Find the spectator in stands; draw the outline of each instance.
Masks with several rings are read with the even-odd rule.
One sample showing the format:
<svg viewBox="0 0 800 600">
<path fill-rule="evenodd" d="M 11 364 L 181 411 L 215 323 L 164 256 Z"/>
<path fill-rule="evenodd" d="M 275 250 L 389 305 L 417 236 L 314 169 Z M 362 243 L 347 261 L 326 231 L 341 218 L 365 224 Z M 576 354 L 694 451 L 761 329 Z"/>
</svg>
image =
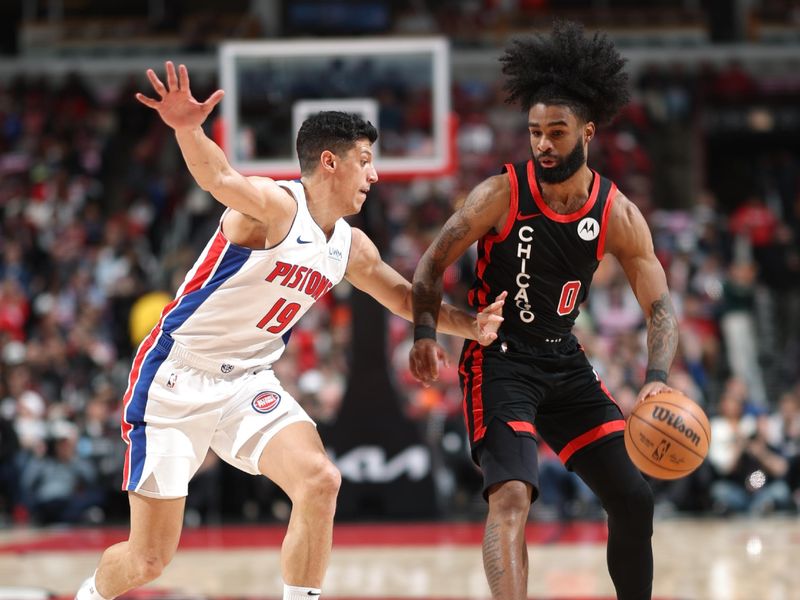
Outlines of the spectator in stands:
<svg viewBox="0 0 800 600">
<path fill-rule="evenodd" d="M 727 278 L 724 282 L 720 322 L 729 368 L 734 375 L 743 379 L 747 385 L 751 401 L 761 407 L 766 407 L 767 400 L 762 373 L 759 362 L 759 339 L 754 316 L 755 300 L 756 266 L 748 259 L 737 259 L 729 268 Z"/>
<path fill-rule="evenodd" d="M 760 248 L 769 245 L 774 237 L 778 222 L 774 213 L 759 196 L 751 195 L 740 205 L 736 209 L 730 217 L 729 226 L 730 231 L 733 235 L 743 237 L 749 244 L 751 248 Z"/>
<path fill-rule="evenodd" d="M 119 443 L 119 416 L 116 412 L 117 402 L 116 389 L 107 378 L 98 378 L 93 384 L 92 394 L 85 407 L 80 423 L 77 453 L 80 457 L 90 463 L 95 473 L 97 486 L 104 491 L 106 500 L 103 510 L 107 516 L 118 517 L 127 512 L 127 498 L 119 489 L 119 474 L 124 462 L 124 449 Z"/>
<path fill-rule="evenodd" d="M 711 441 L 709 449 L 709 461 L 716 471 L 717 477 L 711 488 L 714 511 L 719 514 L 728 514 L 734 512 L 750 512 L 756 514 L 763 514 L 776 509 L 787 509 L 791 504 L 791 496 L 786 478 L 790 463 L 769 441 L 769 418 L 763 413 L 756 417 L 744 411 L 746 387 L 743 381 L 730 379 L 719 403 L 719 414 L 711 419 Z"/>
<path fill-rule="evenodd" d="M 76 450 L 78 431 L 74 424 L 64 421 L 57 421 L 52 424 L 51 439 L 52 447 L 45 456 L 34 457 L 24 465 L 21 475 L 21 481 L 31 516 L 37 524 L 64 523 L 78 523 L 87 518 L 89 509 L 103 505 L 104 497 L 102 489 L 95 486 L 96 474 L 91 464 L 77 455 Z"/>
<path fill-rule="evenodd" d="M 791 494 L 787 479 L 789 468 L 789 461 L 781 454 L 780 449 L 770 444 L 768 440 L 769 417 L 763 413 L 756 418 L 756 432 L 746 440 L 734 470 L 729 476 L 727 481 L 716 481 L 712 487 L 712 496 L 717 505 L 722 504 L 724 510 L 745 510 L 749 513 L 759 515 L 768 514 L 776 510 L 788 510 L 792 505 Z"/>
<path fill-rule="evenodd" d="M 789 464 L 786 478 L 792 493 L 794 503 L 796 507 L 800 507 L 800 394 L 795 389 L 788 389 L 781 394 L 776 411 L 770 415 L 769 420 L 767 439 L 769 445 L 777 449 L 787 460 Z"/>
<path fill-rule="evenodd" d="M 766 244 L 754 249 L 754 255 L 759 265 L 759 277 L 767 310 L 768 325 L 770 332 L 774 332 L 774 339 L 765 349 L 771 355 L 764 370 L 773 373 L 773 381 L 790 381 L 800 377 L 800 339 L 797 334 L 800 330 L 800 247 L 797 235 L 788 224 L 782 222 L 777 224 L 774 233 Z"/>
</svg>

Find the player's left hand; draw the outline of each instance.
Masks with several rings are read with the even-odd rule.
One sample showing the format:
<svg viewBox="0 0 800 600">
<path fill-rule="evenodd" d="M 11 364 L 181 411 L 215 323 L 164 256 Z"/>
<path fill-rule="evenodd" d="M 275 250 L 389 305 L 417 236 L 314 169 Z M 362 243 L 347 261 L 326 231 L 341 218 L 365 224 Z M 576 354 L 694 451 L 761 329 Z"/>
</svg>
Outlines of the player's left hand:
<svg viewBox="0 0 800 600">
<path fill-rule="evenodd" d="M 439 376 L 439 365 L 440 361 L 444 366 L 449 366 L 449 361 L 446 353 L 443 347 L 434 340 L 429 338 L 416 340 L 409 354 L 409 367 L 414 377 L 427 387 L 437 380 Z"/>
<path fill-rule="evenodd" d="M 675 390 L 666 384 L 659 381 L 653 381 L 644 384 L 637 397 L 636 406 L 650 397 L 663 392 L 675 392 Z"/>
<path fill-rule="evenodd" d="M 508 293 L 504 291 L 496 297 L 496 301 L 485 307 L 476 317 L 474 326 L 475 330 L 475 338 L 482 346 L 487 346 L 497 339 L 497 333 L 504 319 L 502 315 L 504 303 Z"/>
</svg>

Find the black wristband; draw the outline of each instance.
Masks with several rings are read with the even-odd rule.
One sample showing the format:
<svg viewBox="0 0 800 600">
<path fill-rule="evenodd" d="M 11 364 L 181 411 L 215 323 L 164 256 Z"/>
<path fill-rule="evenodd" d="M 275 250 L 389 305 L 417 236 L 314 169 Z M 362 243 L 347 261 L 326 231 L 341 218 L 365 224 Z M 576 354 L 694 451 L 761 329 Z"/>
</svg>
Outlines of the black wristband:
<svg viewBox="0 0 800 600">
<path fill-rule="evenodd" d="M 657 369 L 647 369 L 645 379 L 645 383 L 648 383 L 656 381 L 663 383 L 667 383 L 667 372 L 663 370 Z"/>
<path fill-rule="evenodd" d="M 414 325 L 414 342 L 415 342 L 421 339 L 429 339 L 436 340 L 436 329 L 433 327 L 425 325 Z"/>
</svg>

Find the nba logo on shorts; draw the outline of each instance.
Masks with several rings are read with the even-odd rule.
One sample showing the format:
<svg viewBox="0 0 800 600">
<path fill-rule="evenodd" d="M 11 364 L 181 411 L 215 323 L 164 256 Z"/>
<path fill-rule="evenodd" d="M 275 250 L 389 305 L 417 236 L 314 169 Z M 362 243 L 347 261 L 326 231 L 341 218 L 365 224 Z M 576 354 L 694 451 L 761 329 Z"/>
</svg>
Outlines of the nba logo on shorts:
<svg viewBox="0 0 800 600">
<path fill-rule="evenodd" d="M 279 394 L 269 391 L 264 391 L 255 396 L 252 402 L 252 406 L 258 413 L 269 413 L 277 407 L 281 398 Z"/>
</svg>

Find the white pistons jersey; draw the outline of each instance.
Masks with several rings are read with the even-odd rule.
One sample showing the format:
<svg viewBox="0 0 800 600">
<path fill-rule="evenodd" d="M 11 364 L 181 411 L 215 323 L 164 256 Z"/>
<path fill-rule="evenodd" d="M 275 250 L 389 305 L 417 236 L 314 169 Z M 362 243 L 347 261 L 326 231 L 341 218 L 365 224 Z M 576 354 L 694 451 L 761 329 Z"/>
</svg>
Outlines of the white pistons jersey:
<svg viewBox="0 0 800 600">
<path fill-rule="evenodd" d="M 342 218 L 337 221 L 330 240 L 312 218 L 308 210 L 303 186 L 299 181 L 277 181 L 279 185 L 288 190 L 297 202 L 297 215 L 284 241 L 269 249 L 252 249 L 236 245 L 227 240 L 222 229 L 222 222 L 180 287 L 175 298 L 164 310 L 160 321 L 151 335 L 152 339 L 166 335 L 190 351 L 218 364 L 223 371 L 269 365 L 283 354 L 292 327 L 313 304 L 343 278 L 347 265 L 351 243 L 351 228 Z"/>
<path fill-rule="evenodd" d="M 340 218 L 329 240 L 308 212 L 303 186 L 298 181 L 278 181 L 297 201 L 297 213 L 287 236 L 271 249 L 251 249 L 231 243 L 225 236 L 222 222 L 147 338 L 141 344 L 134 359 L 123 401 L 122 436 L 128 445 L 123 476 L 123 489 L 159 498 L 186 496 L 190 480 L 210 448 L 222 459 L 248 473 L 260 473 L 259 460 L 266 444 L 281 430 L 297 422 L 313 422 L 288 391 L 283 389 L 269 366 L 282 355 L 292 327 L 313 304 L 345 275 L 351 244 L 351 228 Z"/>
</svg>

